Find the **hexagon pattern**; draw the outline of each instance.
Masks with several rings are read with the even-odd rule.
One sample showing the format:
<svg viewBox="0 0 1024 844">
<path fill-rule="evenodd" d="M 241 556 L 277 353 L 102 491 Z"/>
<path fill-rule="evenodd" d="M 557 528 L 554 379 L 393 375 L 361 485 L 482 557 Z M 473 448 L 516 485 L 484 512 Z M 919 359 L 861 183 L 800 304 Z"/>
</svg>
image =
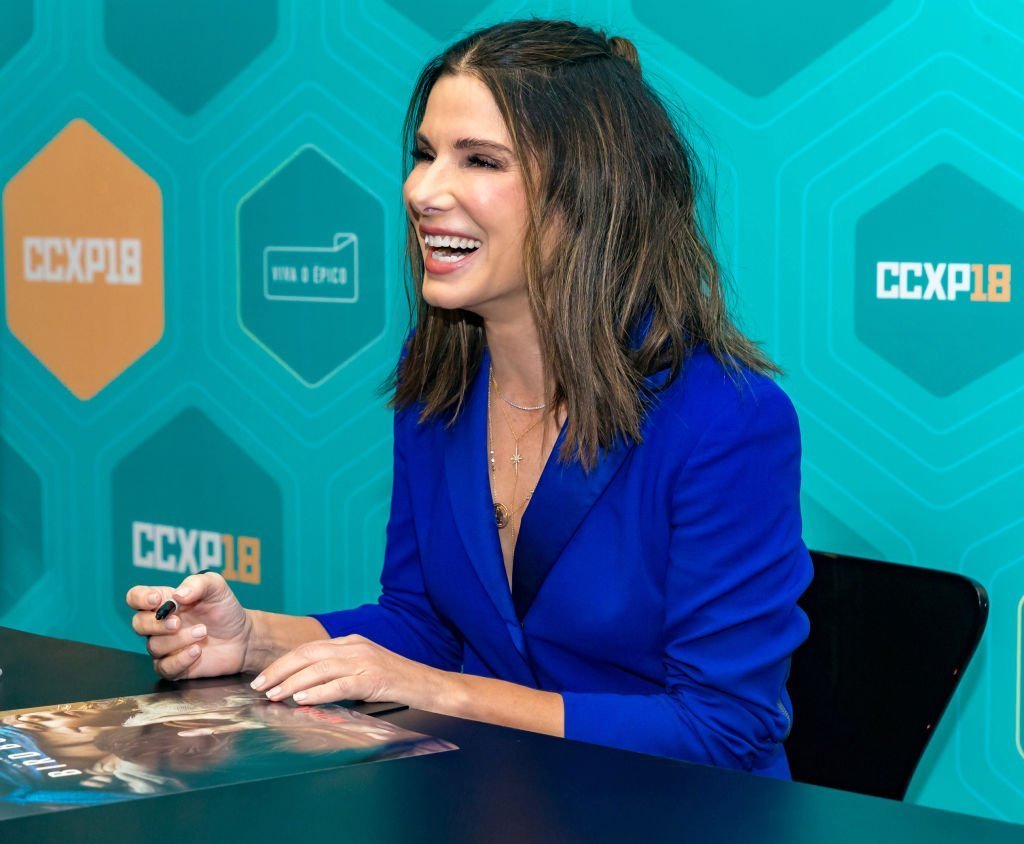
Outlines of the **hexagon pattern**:
<svg viewBox="0 0 1024 844">
<path fill-rule="evenodd" d="M 804 540 L 808 547 L 817 550 L 827 550 L 838 547 L 842 548 L 844 553 L 874 559 L 884 558 L 883 552 L 837 517 L 828 509 L 811 496 L 804 494 L 801 499 L 801 512 L 805 523 Z"/>
<path fill-rule="evenodd" d="M 9 610 L 44 573 L 42 507 L 42 491 L 40 479 L 28 463 L 5 441 L 0 438 L 0 499 L 3 503 L 0 519 L 0 613 Z"/>
<path fill-rule="evenodd" d="M 482 4 L 474 0 L 450 0 L 441 6 L 415 2 L 415 0 L 383 0 L 386 4 L 423 29 L 439 41 L 446 42 L 455 38 L 475 15 L 479 13 Z"/>
<path fill-rule="evenodd" d="M 409 93 L 423 64 L 468 29 L 515 17 L 567 15 L 635 41 L 647 81 L 691 117 L 681 124 L 710 175 L 722 222 L 720 255 L 743 325 L 785 371 L 783 383 L 801 417 L 804 538 L 818 548 L 963 572 L 987 586 L 992 606 L 986 637 L 916 776 L 908 801 L 1024 823 L 1024 726 L 1022 722 L 1024 377 L 1019 289 L 1024 225 L 1024 112 L 1022 105 L 1023 0 L 865 0 L 853 3 L 660 0 L 417 4 L 407 0 L 101 0 L 57 4 L 0 0 L 0 149 L 6 330 L 0 335 L 0 624 L 142 651 L 127 622 L 122 593 L 133 582 L 174 584 L 201 565 L 224 571 L 246 605 L 297 613 L 336 609 L 374 598 L 379 577 L 391 479 L 390 414 L 376 388 L 393 365 L 404 332 L 400 124 Z"/>
<path fill-rule="evenodd" d="M 80 400 L 91 399 L 160 339 L 164 326 L 162 200 L 157 183 L 83 119 L 73 120 L 10 181 L 3 192 L 7 319 L 11 332 Z"/>
<path fill-rule="evenodd" d="M 631 4 L 637 19 L 732 85 L 752 97 L 766 97 L 890 4 L 893 0 L 861 0 L 855 3 L 828 4 L 807 0 L 780 0 L 771 4 L 728 0 L 696 4 L 682 4 L 673 0 L 632 0 Z"/>
<path fill-rule="evenodd" d="M 947 396 L 1024 351 L 1024 295 L 1013 296 L 1013 271 L 1024 272 L 1024 212 L 951 165 L 938 165 L 904 187 L 859 219 L 855 237 L 856 260 L 854 306 L 857 338 L 936 396 Z"/>
<path fill-rule="evenodd" d="M 224 575 L 244 605 L 278 610 L 283 609 L 282 496 L 275 480 L 197 407 L 189 407 L 125 456 L 112 471 L 112 539 L 115 593 L 120 596 L 136 583 L 176 586 L 186 576 L 208 568 Z"/>
<path fill-rule="evenodd" d="M 383 332 L 385 318 L 384 237 L 384 211 L 379 201 L 315 148 L 310 145 L 301 149 L 242 200 L 238 212 L 239 315 L 244 328 L 308 386 L 318 385 Z"/>
<path fill-rule="evenodd" d="M 2 11 L 3 24 L 0 28 L 0 69 L 24 46 L 31 36 L 34 28 L 34 15 L 33 0 L 5 0 Z"/>
<path fill-rule="evenodd" d="M 272 42 L 277 32 L 278 5 L 276 0 L 218 0 L 212 3 L 204 0 L 151 0 L 143 4 L 131 0 L 104 0 L 104 38 L 110 54 L 186 117 L 195 114 L 236 77 Z"/>
</svg>

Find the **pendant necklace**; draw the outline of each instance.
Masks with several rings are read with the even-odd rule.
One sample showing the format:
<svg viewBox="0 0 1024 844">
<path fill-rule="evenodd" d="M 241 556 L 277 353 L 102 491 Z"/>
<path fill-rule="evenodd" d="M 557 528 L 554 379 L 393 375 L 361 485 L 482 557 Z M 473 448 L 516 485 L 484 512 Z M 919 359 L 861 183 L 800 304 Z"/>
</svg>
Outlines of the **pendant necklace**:
<svg viewBox="0 0 1024 844">
<path fill-rule="evenodd" d="M 505 409 L 500 408 L 515 445 L 514 452 L 510 460 L 514 469 L 514 477 L 511 501 L 512 505 L 511 509 L 495 499 L 494 476 L 496 469 L 491 422 L 493 407 L 490 388 L 493 383 L 494 391 L 501 397 L 500 391 L 491 370 L 490 374 L 488 394 L 488 415 L 487 426 L 489 457 L 489 475 L 495 522 L 499 530 L 511 525 L 512 536 L 515 537 L 515 514 L 529 502 L 536 487 L 517 505 L 516 498 L 519 470 L 519 464 L 524 459 L 519 449 L 519 441 L 530 433 L 544 419 L 543 415 L 521 433 L 517 434 L 512 426 Z"/>
</svg>

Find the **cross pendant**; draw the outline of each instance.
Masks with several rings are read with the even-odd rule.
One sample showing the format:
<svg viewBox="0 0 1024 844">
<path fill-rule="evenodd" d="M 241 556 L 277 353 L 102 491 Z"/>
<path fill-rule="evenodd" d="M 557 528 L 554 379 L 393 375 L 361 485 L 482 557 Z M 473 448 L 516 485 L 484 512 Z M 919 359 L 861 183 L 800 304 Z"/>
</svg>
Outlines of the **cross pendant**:
<svg viewBox="0 0 1024 844">
<path fill-rule="evenodd" d="M 518 472 L 519 464 L 522 459 L 521 455 L 518 448 L 518 443 L 516 443 L 514 455 L 510 459 L 514 467 L 515 473 L 518 477 Z"/>
</svg>

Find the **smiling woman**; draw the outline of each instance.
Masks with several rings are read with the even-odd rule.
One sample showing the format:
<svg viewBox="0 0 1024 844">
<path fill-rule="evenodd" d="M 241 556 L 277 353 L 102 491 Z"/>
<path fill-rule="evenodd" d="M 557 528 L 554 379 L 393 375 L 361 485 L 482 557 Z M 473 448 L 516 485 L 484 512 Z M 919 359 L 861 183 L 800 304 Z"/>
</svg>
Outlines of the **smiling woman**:
<svg viewBox="0 0 1024 844">
<path fill-rule="evenodd" d="M 416 252 L 422 255 L 422 297 L 431 306 L 447 310 L 464 309 L 490 321 L 520 318 L 529 308 L 522 259 L 527 211 L 524 181 L 502 117 L 486 86 L 476 76 L 460 74 L 439 79 L 433 88 L 416 136 L 413 158 L 415 163 L 405 183 L 404 196 L 417 243 Z"/>
<path fill-rule="evenodd" d="M 783 744 L 792 719 L 786 684 L 791 653 L 807 637 L 807 619 L 795 604 L 811 577 L 799 516 L 799 433 L 793 406 L 770 377 L 777 370 L 728 318 L 717 264 L 698 219 L 699 170 L 691 149 L 644 78 L 631 43 L 564 21 L 506 23 L 471 34 L 428 64 L 416 84 L 404 128 L 411 156 L 404 189 L 414 322 L 393 376 L 395 420 L 394 482 L 380 597 L 376 604 L 303 618 L 245 610 L 218 574 L 192 575 L 176 590 L 137 586 L 127 596 L 158 672 L 173 679 L 252 670 L 268 698 L 312 704 L 341 699 L 393 700 L 431 711 L 780 777 L 789 777 Z M 153 612 L 170 597 L 178 611 L 161 621 Z"/>
</svg>

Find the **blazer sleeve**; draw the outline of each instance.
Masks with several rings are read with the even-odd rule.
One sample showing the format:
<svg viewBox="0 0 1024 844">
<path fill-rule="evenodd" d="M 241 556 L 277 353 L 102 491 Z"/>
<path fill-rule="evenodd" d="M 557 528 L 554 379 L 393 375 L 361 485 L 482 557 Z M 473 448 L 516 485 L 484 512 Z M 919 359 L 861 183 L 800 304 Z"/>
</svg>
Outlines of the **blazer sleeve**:
<svg viewBox="0 0 1024 844">
<path fill-rule="evenodd" d="M 408 478 L 405 440 L 417 424 L 415 409 L 396 413 L 394 431 L 394 475 L 384 563 L 381 578 L 382 593 L 377 603 L 364 605 L 353 609 L 313 615 L 332 637 L 359 634 L 390 650 L 421 663 L 448 670 L 460 670 L 462 663 L 462 643 L 458 634 L 437 615 L 424 586 L 417 538 L 413 521 L 412 501 Z"/>
<path fill-rule="evenodd" d="M 566 737 L 708 764 L 750 770 L 784 769 L 784 756 L 777 753 L 790 728 L 791 718 L 785 688 L 791 654 L 807 637 L 809 624 L 796 602 L 811 580 L 811 561 L 802 540 L 799 504 L 800 446 L 797 418 L 789 399 L 772 381 L 757 377 L 751 390 L 735 390 L 711 420 L 674 483 L 663 655 L 666 679 L 663 693 L 639 695 L 564 692 Z"/>
</svg>

